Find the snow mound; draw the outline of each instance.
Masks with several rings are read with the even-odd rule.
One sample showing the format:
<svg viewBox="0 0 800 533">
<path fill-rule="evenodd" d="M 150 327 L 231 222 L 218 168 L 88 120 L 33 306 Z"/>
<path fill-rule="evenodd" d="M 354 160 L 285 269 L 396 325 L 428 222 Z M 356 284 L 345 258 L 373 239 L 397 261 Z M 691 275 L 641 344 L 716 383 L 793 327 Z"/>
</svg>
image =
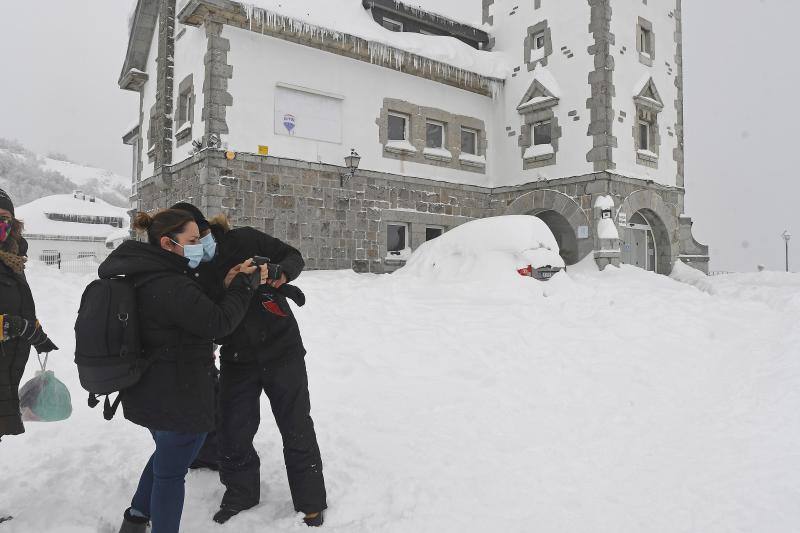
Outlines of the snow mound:
<svg viewBox="0 0 800 533">
<path fill-rule="evenodd" d="M 511 215 L 474 220 L 456 227 L 437 238 L 423 244 L 413 253 L 404 267 L 397 272 L 402 275 L 447 278 L 519 277 L 517 270 L 531 264 L 535 268 L 547 265 L 564 268 L 564 261 L 559 255 L 559 247 L 553 235 L 545 223 L 537 217 L 522 215 Z"/>
</svg>

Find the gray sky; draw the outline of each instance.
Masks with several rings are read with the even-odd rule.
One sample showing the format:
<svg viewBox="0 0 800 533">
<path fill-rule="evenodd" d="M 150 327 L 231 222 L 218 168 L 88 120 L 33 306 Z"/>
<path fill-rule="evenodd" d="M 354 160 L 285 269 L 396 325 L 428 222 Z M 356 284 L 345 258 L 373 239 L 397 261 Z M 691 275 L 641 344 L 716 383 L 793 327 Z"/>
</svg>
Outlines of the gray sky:
<svg viewBox="0 0 800 533">
<path fill-rule="evenodd" d="M 712 246 L 712 269 L 752 271 L 760 263 L 771 269 L 783 269 L 784 246 L 780 234 L 786 227 L 796 235 L 790 252 L 795 270 L 800 270 L 800 216 L 792 201 L 800 201 L 800 166 L 793 162 L 800 123 L 800 105 L 793 101 L 794 89 L 800 82 L 800 64 L 794 26 L 800 18 L 800 3 L 795 0 L 684 0 L 684 32 L 687 214 L 693 217 L 695 238 Z M 0 49 L 4 50 L 0 86 L 0 136 L 18 139 L 36 152 L 59 151 L 78 161 L 110 169 L 127 176 L 130 172 L 130 151 L 119 139 L 137 115 L 138 94 L 119 90 L 116 85 L 127 43 L 127 21 L 131 0 L 40 0 L 36 2 L 0 0 Z"/>
</svg>

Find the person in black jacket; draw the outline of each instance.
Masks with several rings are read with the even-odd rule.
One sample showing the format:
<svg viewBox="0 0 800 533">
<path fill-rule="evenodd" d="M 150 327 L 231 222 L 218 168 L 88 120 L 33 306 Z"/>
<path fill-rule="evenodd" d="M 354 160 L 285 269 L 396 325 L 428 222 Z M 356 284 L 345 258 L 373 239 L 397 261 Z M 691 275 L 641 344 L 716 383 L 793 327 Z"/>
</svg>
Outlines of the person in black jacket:
<svg viewBox="0 0 800 533">
<path fill-rule="evenodd" d="M 0 436 L 21 434 L 25 431 L 20 414 L 18 392 L 19 386 L 32 346 L 40 353 L 47 352 L 58 349 L 43 331 L 37 319 L 33 297 L 24 272 L 28 244 L 22 236 L 22 222 L 15 218 L 14 205 L 7 193 L 0 188 Z"/>
<path fill-rule="evenodd" d="M 98 271 L 101 278 L 124 276 L 136 283 L 140 333 L 144 355 L 151 363 L 139 382 L 120 393 L 124 415 L 131 422 L 148 428 L 155 442 L 156 449 L 143 471 L 130 507 L 125 513 L 121 533 L 145 533 L 148 520 L 152 522 L 152 533 L 178 533 L 184 498 L 184 479 L 190 465 L 203 443 L 207 432 L 214 428 L 215 405 L 211 369 L 213 362 L 213 339 L 231 333 L 243 318 L 255 289 L 262 281 L 248 261 L 233 267 L 227 290 L 217 303 L 209 298 L 193 277 L 190 267 L 196 266 L 202 256 L 199 229 L 191 217 L 183 211 L 165 210 L 152 217 L 140 212 L 134 222 L 134 228 L 147 233 L 148 243 L 126 241 L 101 264 Z"/>
<path fill-rule="evenodd" d="M 226 489 L 219 511 L 214 515 L 215 522 L 224 523 L 240 512 L 258 504 L 260 500 L 260 459 L 253 444 L 260 422 L 260 397 L 263 390 L 269 399 L 274 417 L 283 440 L 285 465 L 295 510 L 305 514 L 304 522 L 310 526 L 323 525 L 323 512 L 327 507 L 321 457 L 311 416 L 304 347 L 297 322 L 287 301 L 287 296 L 301 306 L 305 301 L 302 291 L 287 283 L 300 275 L 305 264 L 298 250 L 283 242 L 251 227 L 230 228 L 225 216 L 213 219 L 210 228 L 216 244 L 216 254 L 212 262 L 200 268 L 200 279 L 206 281 L 208 293 L 219 292 L 222 281 L 231 267 L 245 258 L 259 256 L 269 258 L 270 279 L 258 289 L 240 326 L 230 335 L 222 339 L 220 389 L 221 425 L 218 429 L 220 478 Z M 189 210 L 201 226 L 207 223 L 201 212 L 193 206 Z"/>
</svg>

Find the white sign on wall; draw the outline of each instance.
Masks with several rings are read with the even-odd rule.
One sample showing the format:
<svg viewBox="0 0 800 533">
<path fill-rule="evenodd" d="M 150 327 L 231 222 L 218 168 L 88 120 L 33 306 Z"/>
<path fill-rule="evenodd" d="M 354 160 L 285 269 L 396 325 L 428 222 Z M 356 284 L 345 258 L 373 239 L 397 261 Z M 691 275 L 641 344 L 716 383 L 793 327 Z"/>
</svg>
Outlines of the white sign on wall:
<svg viewBox="0 0 800 533">
<path fill-rule="evenodd" d="M 580 239 L 585 239 L 589 237 L 589 230 L 588 226 L 584 225 L 582 225 L 577 227 L 577 237 Z"/>
<path fill-rule="evenodd" d="M 343 97 L 309 89 L 282 84 L 278 84 L 275 90 L 274 132 L 279 135 L 290 136 L 340 144 L 342 143 L 342 103 Z"/>
<path fill-rule="evenodd" d="M 627 222 L 627 214 L 623 212 L 620 212 L 618 216 L 618 223 L 621 225 L 625 225 Z"/>
</svg>

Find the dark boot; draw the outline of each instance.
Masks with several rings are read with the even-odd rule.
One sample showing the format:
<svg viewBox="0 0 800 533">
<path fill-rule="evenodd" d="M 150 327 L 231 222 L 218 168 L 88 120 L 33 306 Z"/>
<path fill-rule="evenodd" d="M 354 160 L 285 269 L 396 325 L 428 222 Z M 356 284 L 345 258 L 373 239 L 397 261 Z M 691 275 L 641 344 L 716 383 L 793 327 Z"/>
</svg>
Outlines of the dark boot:
<svg viewBox="0 0 800 533">
<path fill-rule="evenodd" d="M 311 516 L 310 517 L 308 513 L 303 520 L 306 525 L 310 527 L 317 527 L 322 526 L 324 521 L 323 512 L 321 511 L 315 515 L 317 516 Z M 310 513 L 312 515 L 315 513 Z"/>
<path fill-rule="evenodd" d="M 216 523 L 223 524 L 225 523 L 240 512 L 239 510 L 236 510 L 229 507 L 221 507 L 213 517 L 213 519 Z"/>
<path fill-rule="evenodd" d="M 119 533 L 147 533 L 147 526 L 149 522 L 149 519 L 131 515 L 130 508 L 125 511 L 123 522 L 119 531 Z"/>
</svg>

